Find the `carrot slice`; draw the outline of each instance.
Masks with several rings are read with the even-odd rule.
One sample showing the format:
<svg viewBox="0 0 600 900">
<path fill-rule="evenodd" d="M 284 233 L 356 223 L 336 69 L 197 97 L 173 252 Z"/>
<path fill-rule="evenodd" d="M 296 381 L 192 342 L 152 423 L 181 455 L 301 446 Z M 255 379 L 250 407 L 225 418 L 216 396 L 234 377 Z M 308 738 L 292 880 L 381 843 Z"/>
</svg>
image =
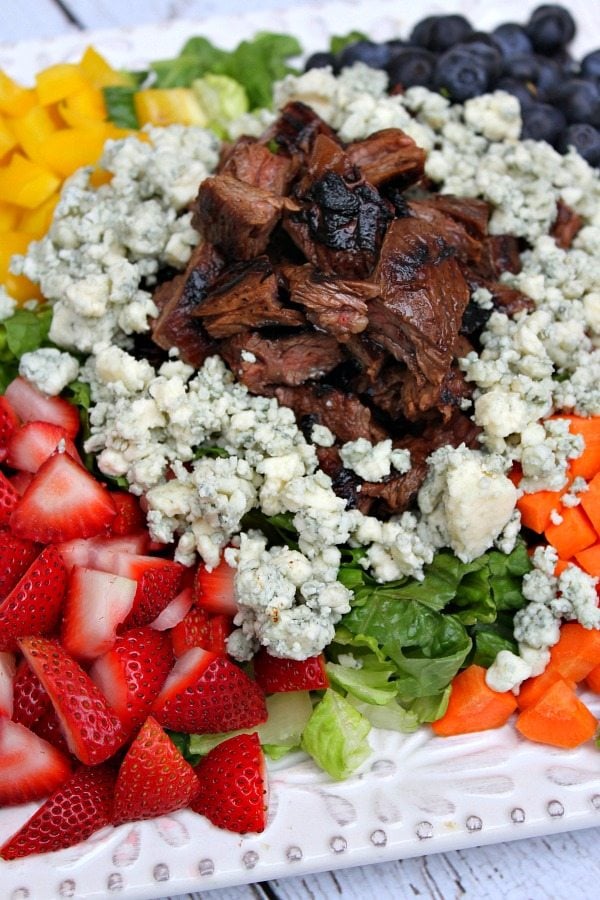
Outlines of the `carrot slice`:
<svg viewBox="0 0 600 900">
<path fill-rule="evenodd" d="M 576 682 L 583 680 L 596 666 L 600 665 L 600 629 L 587 629 L 577 622 L 569 622 L 562 625 L 559 640 L 551 649 L 550 661 L 546 671 L 550 669 L 558 673 L 562 678 Z"/>
<path fill-rule="evenodd" d="M 595 693 L 600 693 L 600 665 L 598 665 L 588 673 L 585 680 L 588 688 Z"/>
<path fill-rule="evenodd" d="M 598 534 L 600 534 L 600 474 L 597 474 L 588 484 L 588 490 L 583 492 L 579 496 L 581 505 Z"/>
<path fill-rule="evenodd" d="M 505 724 L 517 705 L 514 695 L 510 692 L 494 692 L 485 682 L 485 668 L 476 665 L 472 665 L 456 675 L 452 683 L 451 693 L 448 707 L 444 715 L 431 725 L 434 733 L 440 736 L 447 736 L 475 732 L 499 727 Z"/>
<path fill-rule="evenodd" d="M 539 534 L 545 531 L 550 522 L 550 516 L 553 510 L 561 510 L 560 500 L 562 492 L 554 491 L 539 491 L 532 493 L 524 494 L 517 502 L 517 507 L 521 514 L 521 521 L 523 525 Z"/>
<path fill-rule="evenodd" d="M 600 576 L 600 542 L 599 542 L 575 554 L 575 558 L 580 567 L 589 574 L 593 576 Z"/>
<path fill-rule="evenodd" d="M 516 728 L 525 737 L 533 741 L 564 748 L 574 748 L 593 737 L 597 728 L 597 720 L 588 708 L 576 695 L 566 682 L 558 679 L 535 703 L 522 711 L 516 720 Z"/>
<path fill-rule="evenodd" d="M 557 578 L 566 569 L 569 564 L 571 564 L 569 560 L 559 559 L 555 565 L 554 574 Z"/>
<path fill-rule="evenodd" d="M 573 477 L 583 477 L 589 480 L 600 471 L 600 417 L 591 417 L 587 418 L 575 416 L 568 416 L 571 433 L 583 435 L 585 443 L 585 449 L 580 457 L 570 460 L 570 472 Z"/>
<path fill-rule="evenodd" d="M 596 542 L 597 534 L 586 514 L 579 505 L 575 507 L 565 507 L 561 510 L 562 522 L 557 525 L 550 523 L 546 528 L 544 533 L 548 542 L 557 549 L 560 558 L 568 559 Z"/>
<path fill-rule="evenodd" d="M 576 685 L 574 681 L 565 679 L 561 675 L 557 670 L 548 667 L 544 672 L 537 676 L 527 679 L 521 686 L 518 694 L 516 698 L 518 707 L 522 710 L 536 703 L 547 690 L 558 680 L 565 681 L 573 691 Z"/>
</svg>

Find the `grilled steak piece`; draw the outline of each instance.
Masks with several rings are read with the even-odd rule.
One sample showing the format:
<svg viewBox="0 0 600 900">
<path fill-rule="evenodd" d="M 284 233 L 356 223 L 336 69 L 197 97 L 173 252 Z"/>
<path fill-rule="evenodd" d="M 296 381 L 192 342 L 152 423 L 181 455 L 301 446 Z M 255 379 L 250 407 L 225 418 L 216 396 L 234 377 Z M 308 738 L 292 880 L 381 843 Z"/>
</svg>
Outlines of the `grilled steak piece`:
<svg viewBox="0 0 600 900">
<path fill-rule="evenodd" d="M 418 147 L 411 137 L 396 127 L 379 131 L 363 140 L 351 143 L 346 148 L 346 152 L 352 163 L 360 170 L 367 181 L 377 187 L 393 179 L 397 186 L 407 187 L 419 181 L 423 177 L 426 154 L 424 150 Z"/>
<path fill-rule="evenodd" d="M 458 259 L 472 266 L 477 264 L 482 254 L 482 242 L 480 238 L 473 237 L 462 222 L 448 214 L 435 201 L 433 197 L 425 199 L 410 201 L 408 205 L 410 214 L 420 221 L 428 224 L 433 231 L 446 242 L 448 246 L 453 248 Z"/>
<path fill-rule="evenodd" d="M 483 241 L 481 258 L 476 268 L 477 273 L 490 280 L 496 280 L 506 271 L 517 274 L 521 271 L 522 265 L 518 239 L 511 235 L 504 234 L 500 235 L 488 235 Z"/>
<path fill-rule="evenodd" d="M 307 319 L 317 328 L 332 334 L 340 341 L 344 342 L 349 336 L 358 334 L 366 329 L 368 322 L 368 302 L 379 293 L 377 286 L 365 281 L 338 278 L 324 274 L 310 265 L 285 267 L 282 272 L 288 284 L 291 302 L 303 307 Z"/>
<path fill-rule="evenodd" d="M 559 198 L 557 202 L 557 213 L 556 218 L 549 232 L 554 238 L 558 246 L 563 249 L 567 249 L 571 246 L 573 239 L 581 228 L 583 224 L 583 218 Z"/>
<path fill-rule="evenodd" d="M 321 333 L 309 332 L 273 339 L 266 338 L 255 332 L 236 335 L 220 344 L 219 351 L 237 377 L 252 393 L 272 395 L 277 385 L 298 386 L 307 381 L 321 378 L 337 366 L 344 358 L 339 344 L 332 336 Z"/>
<path fill-rule="evenodd" d="M 273 326 L 299 327 L 307 323 L 299 311 L 286 308 L 280 303 L 278 280 L 268 256 L 260 256 L 252 260 L 229 267 L 215 283 L 203 301 L 191 314 L 201 321 L 209 335 L 215 339 L 224 338 L 252 329 Z"/>
<path fill-rule="evenodd" d="M 274 393 L 280 403 L 293 409 L 297 420 L 301 424 L 305 417 L 311 417 L 312 424 L 321 424 L 330 429 L 341 444 L 362 437 L 374 443 L 389 437 L 386 430 L 373 420 L 371 410 L 360 401 L 358 397 L 327 385 L 315 385 L 311 384 L 297 387 L 278 387 Z"/>
<path fill-rule="evenodd" d="M 298 209 L 297 205 L 288 199 L 269 190 L 247 184 L 230 175 L 220 174 L 203 180 L 193 206 L 192 224 L 206 240 L 214 244 L 226 258 L 237 261 L 250 259 L 265 252 L 271 234 L 284 208 Z"/>
<path fill-rule="evenodd" d="M 450 194 L 431 194 L 427 199 L 438 210 L 461 224 L 474 239 L 481 241 L 488 235 L 488 225 L 491 212 L 491 207 L 488 202 L 477 198 L 465 198 Z"/>
<path fill-rule="evenodd" d="M 259 143 L 255 138 L 243 136 L 225 151 L 218 169 L 219 174 L 227 174 L 245 183 L 271 192 L 277 195 L 284 195 L 287 191 L 294 172 L 294 167 L 290 158 L 282 154 L 273 153 L 264 143 Z"/>
<path fill-rule="evenodd" d="M 309 156 L 318 135 L 323 135 L 338 143 L 340 143 L 334 130 L 321 119 L 315 111 L 300 101 L 292 101 L 284 106 L 278 117 L 261 136 L 261 141 L 266 144 L 274 141 L 282 151 L 292 157 L 298 157 L 297 164 L 301 163 L 304 157 Z"/>
<path fill-rule="evenodd" d="M 160 311 L 158 316 L 151 325 L 152 337 L 156 344 L 166 350 L 176 346 L 179 350 L 181 359 L 192 366 L 200 367 L 206 358 L 216 352 L 215 344 L 203 329 L 201 323 L 192 317 L 193 311 L 202 301 L 224 265 L 223 259 L 211 244 L 203 242 L 194 250 L 185 271 L 170 281 L 163 282 L 155 291 L 153 297 Z"/>
</svg>

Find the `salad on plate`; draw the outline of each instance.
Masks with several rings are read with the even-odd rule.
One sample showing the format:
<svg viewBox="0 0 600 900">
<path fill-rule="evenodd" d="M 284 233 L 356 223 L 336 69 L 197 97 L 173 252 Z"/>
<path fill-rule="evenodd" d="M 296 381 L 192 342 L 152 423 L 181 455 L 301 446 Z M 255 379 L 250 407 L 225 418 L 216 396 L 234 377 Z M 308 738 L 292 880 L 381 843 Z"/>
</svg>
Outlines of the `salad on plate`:
<svg viewBox="0 0 600 900">
<path fill-rule="evenodd" d="M 0 269 L 0 753 L 0 806 L 38 805 L 0 847 L 4 860 L 64 849 L 106 828 L 188 809 L 237 834 L 260 833 L 268 826 L 267 763 L 301 749 L 334 781 L 347 778 L 369 759 L 372 728 L 408 734 L 427 727 L 441 738 L 500 727 L 510 721 L 525 739 L 570 750 L 595 739 L 598 723 L 578 688 L 600 693 L 600 354 L 600 50 L 574 61 L 567 50 L 576 26 L 563 7 L 541 6 L 522 24 L 507 23 L 484 35 L 460 15 L 428 17 L 403 39 L 377 43 L 354 31 L 294 68 L 302 47 L 289 35 L 262 33 L 227 53 L 200 36 L 190 39 L 176 58 L 153 62 L 146 72 L 116 70 L 91 46 L 78 64 L 59 63 L 40 72 L 32 89 L 0 72 Z"/>
</svg>

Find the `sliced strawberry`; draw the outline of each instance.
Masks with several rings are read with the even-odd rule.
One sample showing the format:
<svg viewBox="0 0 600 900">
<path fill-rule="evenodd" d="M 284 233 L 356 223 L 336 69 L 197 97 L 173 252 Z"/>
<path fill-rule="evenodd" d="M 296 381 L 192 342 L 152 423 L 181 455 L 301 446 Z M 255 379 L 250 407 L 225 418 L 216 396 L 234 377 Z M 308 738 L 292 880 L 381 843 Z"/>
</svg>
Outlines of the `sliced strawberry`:
<svg viewBox="0 0 600 900">
<path fill-rule="evenodd" d="M 229 616 L 217 614 L 210 617 L 209 627 L 210 629 L 210 649 L 221 655 L 227 654 L 227 639 L 233 630 L 233 619 Z"/>
<path fill-rule="evenodd" d="M 19 495 L 17 491 L 5 475 L 0 471 L 0 526 L 5 525 L 8 523 L 19 501 Z"/>
<path fill-rule="evenodd" d="M 12 513 L 10 520 L 11 528 L 19 536 L 46 543 L 67 541 L 76 538 L 91 537 L 108 529 L 115 514 L 115 508 L 108 491 L 89 473 L 66 454 L 60 452 L 51 456 L 40 468 Z"/>
<path fill-rule="evenodd" d="M 51 544 L 41 552 L 0 605 L 0 650 L 17 650 L 17 638 L 32 635 L 49 634 L 54 630 L 58 622 L 67 586 L 67 570 L 57 550 Z"/>
<path fill-rule="evenodd" d="M 177 660 L 152 708 L 152 713 L 160 724 L 171 729 L 188 733 L 216 733 L 243 728 L 251 728 L 267 720 L 267 715 L 264 694 L 257 684 L 237 666 L 224 657 L 199 648 L 192 648 Z"/>
<path fill-rule="evenodd" d="M 105 571 L 111 571 L 110 562 L 114 553 L 124 553 L 143 554 L 147 553 L 149 546 L 149 536 L 147 531 L 141 531 L 130 535 L 122 536 L 109 536 L 101 535 L 86 539 L 75 539 L 64 542 L 60 542 L 56 545 L 67 567 L 71 568 L 75 565 L 98 569 Z"/>
<path fill-rule="evenodd" d="M 130 493 L 119 491 L 117 492 L 112 492 L 111 496 L 117 510 L 117 514 L 113 520 L 111 527 L 112 535 L 119 536 L 127 535 L 138 532 L 145 528 L 146 524 L 146 518 L 140 506 L 140 503 L 137 497 Z"/>
<path fill-rule="evenodd" d="M 50 698 L 38 677 L 25 660 L 21 659 L 15 675 L 13 689 L 13 715 L 13 720 L 31 728 L 52 705 Z"/>
<path fill-rule="evenodd" d="M 20 497 L 25 493 L 25 491 L 33 479 L 33 473 L 24 471 L 19 471 L 11 475 L 9 480 L 12 486 Z"/>
<path fill-rule="evenodd" d="M 48 694 L 59 718 L 71 752 L 86 765 L 95 765 L 106 760 L 124 743 L 126 736 L 122 723 L 92 680 L 61 646 L 58 641 L 35 637 L 21 639 L 19 643 L 26 659 L 39 678 Z"/>
<path fill-rule="evenodd" d="M 172 667 L 173 656 L 168 635 L 146 626 L 126 631 L 118 637 L 112 649 L 96 660 L 90 670 L 90 675 L 123 723 L 129 733 L 142 724 L 161 689 Z"/>
<path fill-rule="evenodd" d="M 61 786 L 45 802 L 21 828 L 0 849 L 0 857 L 8 860 L 24 857 L 32 854 L 55 851 L 72 846 L 87 839 L 93 832 L 110 824 L 112 819 L 112 800 L 115 781 L 115 773 L 108 766 L 98 766 L 93 768 L 81 767 Z"/>
<path fill-rule="evenodd" d="M 303 660 L 284 659 L 271 656 L 265 649 L 261 649 L 253 659 L 255 680 L 266 693 L 327 689 L 329 685 L 323 654 Z"/>
<path fill-rule="evenodd" d="M 206 610 L 193 606 L 180 623 L 172 628 L 171 637 L 174 655 L 179 657 L 193 647 L 200 647 L 206 650 L 212 650 L 212 644 L 210 630 L 210 616 Z"/>
<path fill-rule="evenodd" d="M 71 767 L 68 758 L 24 726 L 5 718 L 0 718 L 0 806 L 20 804 L 45 797 L 65 781 L 69 776 Z"/>
<path fill-rule="evenodd" d="M 161 631 L 169 630 L 180 624 L 192 606 L 192 588 L 188 587 L 179 592 L 150 624 L 152 628 Z"/>
<path fill-rule="evenodd" d="M 31 729 L 34 733 L 67 756 L 71 756 L 71 752 L 60 721 L 55 710 L 51 703 L 48 707 L 36 721 L 31 725 Z"/>
<path fill-rule="evenodd" d="M 0 651 L 0 719 L 4 716 L 11 718 L 13 711 L 13 687 L 16 670 L 16 664 L 14 654 Z"/>
<path fill-rule="evenodd" d="M 199 785 L 195 770 L 185 760 L 155 719 L 149 717 L 128 750 L 119 769 L 115 790 L 113 824 L 117 824 L 161 816 L 188 806 L 198 791 Z"/>
<path fill-rule="evenodd" d="M 199 564 L 196 573 L 194 593 L 195 604 L 212 613 L 221 614 L 233 617 L 238 611 L 238 606 L 235 598 L 234 581 L 236 570 L 228 565 L 223 558 L 218 566 L 210 572 L 204 564 Z"/>
<path fill-rule="evenodd" d="M 75 566 L 71 571 L 65 600 L 61 634 L 62 643 L 65 650 L 78 659 L 91 660 L 108 651 L 114 643 L 118 627 L 124 622 L 132 608 L 137 588 L 137 582 L 132 579 L 89 568 Z"/>
<path fill-rule="evenodd" d="M 238 735 L 224 741 L 211 750 L 195 768 L 201 788 L 190 806 L 193 810 L 205 816 L 217 827 L 241 834 L 264 831 L 267 823 L 267 783 L 265 762 L 257 733 Z"/>
<path fill-rule="evenodd" d="M 4 395 L 0 397 L 0 462 L 6 458 L 6 448 L 9 440 L 13 433 L 19 426 L 19 420 L 8 399 Z"/>
<path fill-rule="evenodd" d="M 48 422 L 62 426 L 72 440 L 77 435 L 80 425 L 78 410 L 65 399 L 44 394 L 22 377 L 16 377 L 6 389 L 5 395 L 17 416 L 24 422 L 37 421 Z"/>
<path fill-rule="evenodd" d="M 0 601 L 11 590 L 41 551 L 41 546 L 31 541 L 16 537 L 7 528 L 0 532 Z"/>
<path fill-rule="evenodd" d="M 96 563 L 97 567 L 137 581 L 138 586 L 132 610 L 125 623 L 128 628 L 141 626 L 151 623 L 178 593 L 185 568 L 178 563 L 158 557 L 119 552 L 111 554 L 106 554 Z"/>
<path fill-rule="evenodd" d="M 73 441 L 61 426 L 48 422 L 31 421 L 25 424 L 14 433 L 8 442 L 6 462 L 13 468 L 32 473 L 37 472 L 40 467 L 57 449 L 62 444 L 64 451 L 73 459 L 81 465 L 81 459 Z"/>
</svg>

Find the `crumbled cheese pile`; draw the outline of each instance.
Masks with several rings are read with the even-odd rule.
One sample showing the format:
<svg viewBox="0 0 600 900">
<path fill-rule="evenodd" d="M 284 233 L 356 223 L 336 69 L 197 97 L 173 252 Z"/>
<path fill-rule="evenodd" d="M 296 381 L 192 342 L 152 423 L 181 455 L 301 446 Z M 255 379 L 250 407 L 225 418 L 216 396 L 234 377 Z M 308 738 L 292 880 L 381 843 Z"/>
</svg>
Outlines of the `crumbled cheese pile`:
<svg viewBox="0 0 600 900">
<path fill-rule="evenodd" d="M 70 178 L 63 192 L 48 233 L 42 240 L 32 243 L 25 257 L 16 257 L 12 268 L 15 273 L 24 274 L 40 286 L 44 295 L 54 306 L 50 337 L 59 346 L 85 353 L 92 352 L 96 344 L 112 342 L 126 344 L 126 336 L 149 330 L 148 320 L 158 312 L 149 290 L 159 269 L 168 266 L 183 268 L 198 240 L 198 234 L 191 226 L 191 213 L 181 211 L 194 198 L 199 184 L 217 165 L 219 143 L 213 133 L 204 129 L 173 126 L 148 129 L 149 142 L 134 138 L 108 142 L 98 165 L 112 175 L 111 181 L 96 188 L 92 185 L 92 167 L 81 168 Z"/>
</svg>

